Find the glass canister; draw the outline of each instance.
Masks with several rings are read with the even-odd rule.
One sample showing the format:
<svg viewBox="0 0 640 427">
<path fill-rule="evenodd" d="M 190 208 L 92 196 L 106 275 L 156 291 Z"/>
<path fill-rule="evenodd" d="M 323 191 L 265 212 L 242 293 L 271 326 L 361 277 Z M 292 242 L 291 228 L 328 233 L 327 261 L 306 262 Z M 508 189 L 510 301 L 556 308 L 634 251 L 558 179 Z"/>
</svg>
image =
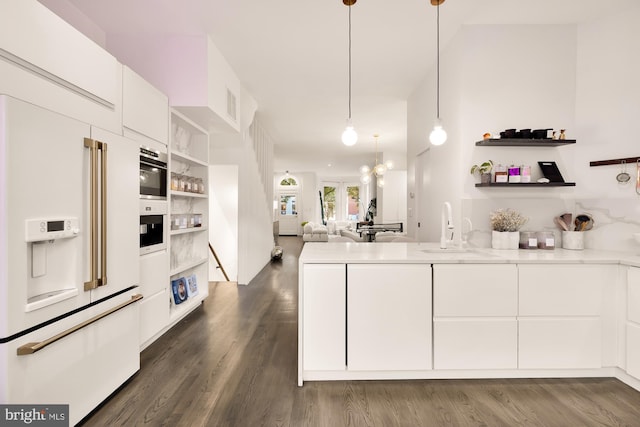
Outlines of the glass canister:
<svg viewBox="0 0 640 427">
<path fill-rule="evenodd" d="M 195 182 L 195 178 L 190 176 L 187 179 L 187 187 L 186 191 L 189 192 L 196 192 Z"/>
<path fill-rule="evenodd" d="M 529 231 L 520 231 L 519 249 L 538 249 L 538 244 L 537 233 Z"/>
<path fill-rule="evenodd" d="M 204 188 L 204 183 L 202 178 L 195 178 L 195 182 L 196 188 L 195 192 L 200 193 L 198 194 L 203 194 L 205 193 Z"/>
<path fill-rule="evenodd" d="M 178 174 L 178 191 L 180 191 L 184 192 L 186 187 L 186 176 L 181 174 Z"/>
<path fill-rule="evenodd" d="M 171 172 L 171 184 L 170 189 L 174 191 L 178 191 L 179 189 L 179 174 L 178 174 L 175 172 Z"/>
<path fill-rule="evenodd" d="M 518 166 L 511 165 L 508 169 L 508 182 L 511 183 L 517 183 L 521 182 L 520 169 L 520 167 Z"/>
<path fill-rule="evenodd" d="M 508 181 L 507 168 L 507 167 L 500 164 L 495 167 L 495 182 L 498 183 L 505 183 Z"/>
<path fill-rule="evenodd" d="M 171 230 L 176 230 L 180 228 L 180 220 L 179 215 L 172 214 L 171 217 Z"/>
<path fill-rule="evenodd" d="M 538 247 L 540 249 L 544 249 L 551 250 L 555 249 L 555 236 L 553 232 L 549 231 L 542 231 L 538 232 L 537 231 Z"/>
</svg>

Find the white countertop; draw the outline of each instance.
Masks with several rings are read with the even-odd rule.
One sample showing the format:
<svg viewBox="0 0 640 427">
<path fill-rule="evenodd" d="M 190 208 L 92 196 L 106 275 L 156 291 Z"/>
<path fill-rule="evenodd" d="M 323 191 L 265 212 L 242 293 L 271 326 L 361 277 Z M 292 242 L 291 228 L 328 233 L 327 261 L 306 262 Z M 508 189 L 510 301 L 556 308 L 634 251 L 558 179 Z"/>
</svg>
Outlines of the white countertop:
<svg viewBox="0 0 640 427">
<path fill-rule="evenodd" d="M 640 253 L 604 251 L 588 249 L 582 250 L 567 250 L 558 248 L 551 250 L 538 249 L 498 250 L 486 248 L 470 248 L 464 252 L 459 249 L 445 250 L 439 250 L 439 243 L 417 243 L 395 242 L 376 243 L 342 242 L 306 242 L 300 256 L 300 263 L 429 263 L 437 264 L 444 263 L 565 263 L 618 264 L 640 267 Z"/>
</svg>

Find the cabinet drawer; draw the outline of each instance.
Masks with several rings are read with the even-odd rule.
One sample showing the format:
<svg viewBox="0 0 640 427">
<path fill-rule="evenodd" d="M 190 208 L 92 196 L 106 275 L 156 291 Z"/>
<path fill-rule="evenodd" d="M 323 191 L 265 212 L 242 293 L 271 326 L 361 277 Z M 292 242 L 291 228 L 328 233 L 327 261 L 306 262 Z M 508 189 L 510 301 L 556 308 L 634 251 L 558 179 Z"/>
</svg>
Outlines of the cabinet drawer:
<svg viewBox="0 0 640 427">
<path fill-rule="evenodd" d="M 154 295 L 146 296 L 140 303 L 140 340 L 141 348 L 150 344 L 149 340 L 155 335 L 168 325 L 170 312 L 170 301 L 166 288 Z"/>
<path fill-rule="evenodd" d="M 627 323 L 627 341 L 626 364 L 626 372 L 630 375 L 640 380 L 640 325 L 629 323 Z"/>
<path fill-rule="evenodd" d="M 519 319 L 519 369 L 565 369 L 598 368 L 602 367 L 601 325 L 600 318 L 586 318 Z"/>
<path fill-rule="evenodd" d="M 169 259 L 167 250 L 163 250 L 140 256 L 140 283 L 139 292 L 142 293 L 145 298 L 161 291 L 167 289 L 167 278 L 169 275 Z"/>
<path fill-rule="evenodd" d="M 434 316 L 438 317 L 457 316 L 517 316 L 517 297 L 518 293 L 517 284 L 517 267 L 513 265 L 488 265 L 434 265 Z"/>
<path fill-rule="evenodd" d="M 628 320 L 640 324 L 640 268 L 636 268 L 630 267 L 628 270 Z"/>
<path fill-rule="evenodd" d="M 608 278 L 616 276 L 616 269 L 610 266 L 596 265 L 519 265 L 519 316 L 579 316 L 600 315 L 602 310 L 603 292 L 603 286 Z"/>
<path fill-rule="evenodd" d="M 434 369 L 517 369 L 517 340 L 518 332 L 517 319 L 436 319 L 434 323 Z"/>
</svg>

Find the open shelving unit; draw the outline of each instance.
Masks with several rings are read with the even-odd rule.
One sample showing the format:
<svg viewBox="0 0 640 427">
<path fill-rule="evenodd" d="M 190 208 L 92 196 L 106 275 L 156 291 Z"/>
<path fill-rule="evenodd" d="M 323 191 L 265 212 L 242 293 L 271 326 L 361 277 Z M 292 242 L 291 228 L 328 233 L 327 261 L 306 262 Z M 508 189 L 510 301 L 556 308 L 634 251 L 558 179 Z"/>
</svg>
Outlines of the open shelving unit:
<svg viewBox="0 0 640 427">
<path fill-rule="evenodd" d="M 476 183 L 475 186 L 478 187 L 572 187 L 576 185 L 574 182 L 557 182 L 541 183 L 535 182 L 525 183 L 519 182 L 521 183 Z"/>
<path fill-rule="evenodd" d="M 557 147 L 576 143 L 576 139 L 552 139 L 548 138 L 544 139 L 516 138 L 501 138 L 499 139 L 484 139 L 475 143 L 476 146 L 489 147 L 505 147 L 509 146 L 518 147 Z M 532 182 L 525 183 L 521 182 L 517 183 L 489 182 L 491 183 L 476 183 L 475 186 L 485 188 L 526 188 L 539 187 L 576 187 L 576 182 L 550 182 L 546 183 Z"/>
<path fill-rule="evenodd" d="M 169 244 L 170 264 L 168 280 L 170 300 L 170 325 L 174 324 L 197 307 L 208 295 L 208 193 L 209 136 L 207 131 L 176 110 L 171 110 L 171 139 L 169 149 L 169 172 L 201 180 L 204 187 L 204 193 L 193 192 L 175 188 L 172 183 L 169 193 L 169 215 L 173 224 L 174 216 L 197 214 L 202 215 L 200 226 L 188 226 L 184 228 L 170 229 L 169 234 Z M 179 303 L 175 301 L 172 288 L 172 281 L 182 278 L 189 278 L 193 276 L 196 278 L 198 293 Z"/>
<path fill-rule="evenodd" d="M 512 138 L 504 138 L 500 139 L 487 139 L 475 142 L 475 146 L 489 146 L 502 147 L 507 146 L 530 147 L 554 147 L 571 144 L 575 144 L 576 140 L 534 139 Z"/>
</svg>

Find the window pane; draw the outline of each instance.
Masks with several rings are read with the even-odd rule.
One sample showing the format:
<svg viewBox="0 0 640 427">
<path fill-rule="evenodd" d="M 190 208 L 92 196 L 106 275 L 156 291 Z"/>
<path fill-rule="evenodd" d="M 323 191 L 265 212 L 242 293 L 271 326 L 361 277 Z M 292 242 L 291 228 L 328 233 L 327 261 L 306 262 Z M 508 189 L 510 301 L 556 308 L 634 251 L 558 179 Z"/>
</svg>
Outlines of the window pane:
<svg viewBox="0 0 640 427">
<path fill-rule="evenodd" d="M 323 193 L 323 202 L 324 206 L 325 216 L 327 220 L 336 220 L 336 187 L 325 186 Z"/>
<path fill-rule="evenodd" d="M 296 207 L 296 195 L 282 195 L 280 198 L 280 215 L 293 215 L 297 214 Z"/>
<path fill-rule="evenodd" d="M 359 186 L 347 186 L 347 219 L 350 220 L 357 221 L 359 217 L 359 199 L 360 201 L 359 190 L 360 190 Z"/>
<path fill-rule="evenodd" d="M 280 185 L 283 186 L 296 186 L 298 185 L 296 180 L 292 177 L 288 177 L 290 178 L 285 178 L 281 180 Z"/>
</svg>

